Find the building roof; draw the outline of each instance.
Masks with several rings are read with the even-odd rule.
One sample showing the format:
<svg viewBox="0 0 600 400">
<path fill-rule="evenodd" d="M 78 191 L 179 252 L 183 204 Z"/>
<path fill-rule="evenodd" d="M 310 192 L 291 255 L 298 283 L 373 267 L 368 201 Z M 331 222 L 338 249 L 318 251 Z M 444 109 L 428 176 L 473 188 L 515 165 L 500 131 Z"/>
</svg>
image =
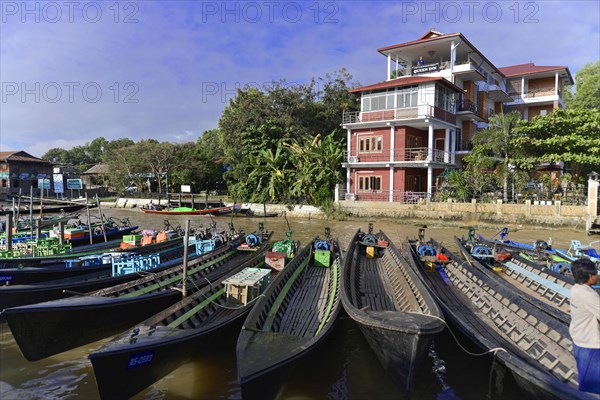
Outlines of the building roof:
<svg viewBox="0 0 600 400">
<path fill-rule="evenodd" d="M 429 29 L 426 33 L 422 35 L 419 39 L 407 42 L 380 48 L 376 50 L 384 55 L 386 51 L 397 49 L 414 45 L 437 41 L 452 38 L 458 38 L 474 51 L 490 66 L 500 74 L 503 74 L 489 59 L 472 44 L 460 32 L 448 34 L 444 34 L 433 29 Z"/>
<path fill-rule="evenodd" d="M 567 66 L 537 66 L 533 63 L 524 63 L 526 64 L 521 64 L 499 68 L 500 70 L 505 76 L 510 77 L 526 75 L 545 72 L 553 71 L 566 70 L 568 77 L 573 85 L 573 79 L 569 70 Z"/>
<path fill-rule="evenodd" d="M 47 164 L 51 164 L 50 162 L 33 156 L 23 151 L 13 151 L 11 152 L 0 152 L 0 162 L 29 162 Z"/>
<path fill-rule="evenodd" d="M 108 175 L 109 171 L 108 165 L 100 163 L 93 166 L 84 172 L 82 175 Z"/>
<path fill-rule="evenodd" d="M 459 92 L 463 92 L 463 90 L 446 79 L 441 77 L 417 76 L 407 76 L 390 80 L 356 88 L 349 90 L 350 93 L 364 92 L 365 91 L 382 89 L 412 85 L 420 83 L 428 82 L 439 81 L 449 87 Z"/>
</svg>

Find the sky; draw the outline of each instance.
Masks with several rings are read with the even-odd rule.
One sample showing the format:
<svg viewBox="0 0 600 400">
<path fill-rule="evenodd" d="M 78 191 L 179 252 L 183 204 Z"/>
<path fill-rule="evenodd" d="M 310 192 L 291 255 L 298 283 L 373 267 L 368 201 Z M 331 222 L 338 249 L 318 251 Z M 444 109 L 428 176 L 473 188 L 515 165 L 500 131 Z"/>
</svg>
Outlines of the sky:
<svg viewBox="0 0 600 400">
<path fill-rule="evenodd" d="M 204 131 L 216 128 L 223 109 L 239 87 L 260 86 L 284 79 L 292 86 L 346 67 L 355 82 L 365 85 L 385 80 L 387 60 L 376 48 L 415 40 L 432 27 L 443 33 L 460 32 L 498 67 L 533 62 L 537 65 L 568 66 L 573 76 L 586 63 L 600 59 L 600 1 L 195 1 L 18 1 L 0 0 L 0 151 L 23 150 L 39 158 L 50 148 L 70 148 L 88 143 L 99 136 L 111 140 L 127 137 L 135 141 L 149 138 L 173 142 L 195 141 Z"/>
</svg>

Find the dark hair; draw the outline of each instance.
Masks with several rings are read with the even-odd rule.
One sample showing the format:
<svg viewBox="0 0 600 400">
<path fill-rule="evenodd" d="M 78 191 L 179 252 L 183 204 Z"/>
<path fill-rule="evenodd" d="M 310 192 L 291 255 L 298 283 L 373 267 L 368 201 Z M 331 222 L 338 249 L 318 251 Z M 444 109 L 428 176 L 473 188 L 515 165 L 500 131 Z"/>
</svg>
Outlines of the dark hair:
<svg viewBox="0 0 600 400">
<path fill-rule="evenodd" d="M 580 258 L 572 262 L 571 267 L 572 272 L 575 282 L 579 284 L 585 284 L 588 280 L 590 276 L 598 273 L 595 264 L 590 259 L 586 258 Z"/>
</svg>

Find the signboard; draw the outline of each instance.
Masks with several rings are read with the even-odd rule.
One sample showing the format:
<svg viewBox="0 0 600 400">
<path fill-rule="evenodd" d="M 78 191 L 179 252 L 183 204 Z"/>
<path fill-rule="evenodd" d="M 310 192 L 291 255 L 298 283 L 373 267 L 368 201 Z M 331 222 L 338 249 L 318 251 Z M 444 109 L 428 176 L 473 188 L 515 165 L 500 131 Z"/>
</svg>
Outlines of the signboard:
<svg viewBox="0 0 600 400">
<path fill-rule="evenodd" d="M 67 189 L 79 189 L 77 190 L 83 189 L 82 179 L 67 179 Z"/>
<path fill-rule="evenodd" d="M 421 65 L 414 67 L 412 67 L 412 74 L 414 75 L 432 72 L 435 72 L 439 70 L 439 62 L 434 64 Z"/>
<path fill-rule="evenodd" d="M 54 187 L 54 192 L 58 194 L 59 193 L 64 193 L 63 175 L 61 174 L 55 174 L 53 175 Z"/>
<path fill-rule="evenodd" d="M 38 188 L 48 189 L 49 191 L 50 187 L 50 179 L 42 178 L 43 179 L 38 179 Z"/>
<path fill-rule="evenodd" d="M 191 191 L 191 186 L 189 185 L 181 185 L 181 192 L 184 193 L 190 193 Z"/>
</svg>

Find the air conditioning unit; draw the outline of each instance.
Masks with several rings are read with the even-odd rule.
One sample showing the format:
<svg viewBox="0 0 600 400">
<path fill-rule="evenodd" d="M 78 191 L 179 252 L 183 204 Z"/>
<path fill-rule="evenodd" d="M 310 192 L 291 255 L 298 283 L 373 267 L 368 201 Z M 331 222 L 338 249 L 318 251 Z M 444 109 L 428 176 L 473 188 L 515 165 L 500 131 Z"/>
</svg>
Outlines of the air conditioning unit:
<svg viewBox="0 0 600 400">
<path fill-rule="evenodd" d="M 349 159 L 349 163 L 355 163 L 359 162 L 359 158 L 356 156 L 349 156 L 348 159 Z"/>
<path fill-rule="evenodd" d="M 345 200 L 348 201 L 356 201 L 356 197 L 354 193 L 346 193 L 345 196 Z"/>
</svg>

